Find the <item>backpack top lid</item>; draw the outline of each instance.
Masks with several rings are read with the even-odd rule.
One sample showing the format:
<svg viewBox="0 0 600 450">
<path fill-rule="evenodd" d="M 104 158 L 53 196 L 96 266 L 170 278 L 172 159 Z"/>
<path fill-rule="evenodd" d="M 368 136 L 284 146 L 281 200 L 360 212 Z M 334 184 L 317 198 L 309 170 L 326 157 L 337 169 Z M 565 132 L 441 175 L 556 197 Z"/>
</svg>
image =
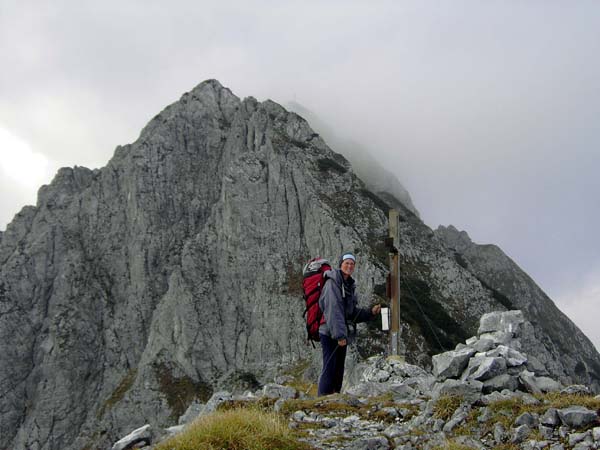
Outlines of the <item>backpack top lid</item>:
<svg viewBox="0 0 600 450">
<path fill-rule="evenodd" d="M 331 269 L 331 265 L 329 261 L 324 258 L 318 257 L 311 260 L 304 266 L 303 271 L 303 276 L 306 277 L 321 271 L 323 266 L 327 266 L 327 269 Z"/>
</svg>

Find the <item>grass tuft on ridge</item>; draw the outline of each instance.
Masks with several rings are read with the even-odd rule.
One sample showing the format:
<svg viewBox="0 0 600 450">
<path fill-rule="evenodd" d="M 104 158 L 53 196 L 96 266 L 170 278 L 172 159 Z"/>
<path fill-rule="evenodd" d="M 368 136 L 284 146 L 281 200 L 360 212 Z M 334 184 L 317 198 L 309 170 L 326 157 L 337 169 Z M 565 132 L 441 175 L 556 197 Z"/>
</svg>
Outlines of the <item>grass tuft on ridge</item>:
<svg viewBox="0 0 600 450">
<path fill-rule="evenodd" d="M 218 411 L 210 415 L 202 417 L 192 423 L 181 433 L 156 446 L 154 450 L 196 450 L 200 449 L 211 450 L 227 449 L 232 450 L 273 450 L 277 449 L 290 450 L 308 450 L 312 448 L 308 444 L 298 441 L 298 437 L 283 418 L 277 414 L 252 408 L 239 408 L 225 411 Z"/>
</svg>

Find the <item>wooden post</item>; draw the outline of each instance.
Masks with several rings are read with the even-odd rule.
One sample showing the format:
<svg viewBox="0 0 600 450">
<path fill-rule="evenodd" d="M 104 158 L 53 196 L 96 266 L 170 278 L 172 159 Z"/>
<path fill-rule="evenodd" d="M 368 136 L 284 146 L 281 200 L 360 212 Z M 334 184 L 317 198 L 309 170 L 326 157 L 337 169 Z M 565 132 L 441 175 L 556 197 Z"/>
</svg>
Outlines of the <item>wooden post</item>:
<svg viewBox="0 0 600 450">
<path fill-rule="evenodd" d="M 400 272 L 399 255 L 398 251 L 399 247 L 399 230 L 398 211 L 391 209 L 389 212 L 389 240 L 391 244 L 389 256 L 390 260 L 390 281 L 391 313 L 390 342 L 390 356 L 400 356 L 400 341 L 401 337 L 400 328 Z"/>
</svg>

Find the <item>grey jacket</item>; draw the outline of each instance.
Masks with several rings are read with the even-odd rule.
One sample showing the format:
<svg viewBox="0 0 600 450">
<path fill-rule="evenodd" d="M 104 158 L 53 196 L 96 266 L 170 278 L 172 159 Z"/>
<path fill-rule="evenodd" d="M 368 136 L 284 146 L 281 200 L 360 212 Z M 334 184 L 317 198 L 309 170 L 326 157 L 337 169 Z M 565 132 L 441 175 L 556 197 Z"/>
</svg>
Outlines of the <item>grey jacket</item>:
<svg viewBox="0 0 600 450">
<path fill-rule="evenodd" d="M 325 272 L 324 276 L 326 280 L 319 299 L 319 305 L 323 313 L 325 323 L 321 324 L 319 328 L 319 333 L 326 335 L 336 340 L 347 339 L 349 343 L 353 340 L 356 334 L 356 326 L 349 327 L 348 324 L 354 324 L 367 321 L 374 317 L 370 309 L 358 307 L 354 279 L 349 278 L 348 287 L 344 285 L 343 276 L 340 269 L 334 269 Z"/>
</svg>

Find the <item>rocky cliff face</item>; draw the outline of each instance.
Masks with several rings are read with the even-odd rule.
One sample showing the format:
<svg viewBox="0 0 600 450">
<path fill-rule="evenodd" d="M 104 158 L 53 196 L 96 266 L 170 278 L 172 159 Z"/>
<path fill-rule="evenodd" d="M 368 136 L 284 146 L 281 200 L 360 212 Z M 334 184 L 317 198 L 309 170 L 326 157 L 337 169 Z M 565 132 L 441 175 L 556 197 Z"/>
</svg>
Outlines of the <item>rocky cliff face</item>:
<svg viewBox="0 0 600 450">
<path fill-rule="evenodd" d="M 65 449 L 104 448 L 128 431 L 146 423 L 162 427 L 175 422 L 193 400 L 207 400 L 215 388 L 222 385 L 258 385 L 278 371 L 302 361 L 318 359 L 318 353 L 305 345 L 301 293 L 301 264 L 310 256 L 336 257 L 344 250 L 354 250 L 359 256 L 357 279 L 364 304 L 380 295 L 387 271 L 387 257 L 382 238 L 387 235 L 387 208 L 398 207 L 402 215 L 403 331 L 408 361 L 430 366 L 433 351 L 447 350 L 476 331 L 478 318 L 487 311 L 508 309 L 506 304 L 450 251 L 417 216 L 391 196 L 377 197 L 356 177 L 346 159 L 330 150 L 303 118 L 270 101 L 241 100 L 213 79 L 201 84 L 151 120 L 135 143 L 118 148 L 106 167 L 94 171 L 79 167 L 61 169 L 51 184 L 40 188 L 37 205 L 23 208 L 0 237 L 0 449 Z M 384 347 L 385 337 L 371 327 L 361 342 L 359 353 L 372 354 Z M 571 369 L 560 364 L 560 354 L 549 352 L 548 371 L 568 378 Z M 552 341 L 540 328 L 542 342 Z M 596 352 L 589 361 L 600 360 Z"/>
</svg>

